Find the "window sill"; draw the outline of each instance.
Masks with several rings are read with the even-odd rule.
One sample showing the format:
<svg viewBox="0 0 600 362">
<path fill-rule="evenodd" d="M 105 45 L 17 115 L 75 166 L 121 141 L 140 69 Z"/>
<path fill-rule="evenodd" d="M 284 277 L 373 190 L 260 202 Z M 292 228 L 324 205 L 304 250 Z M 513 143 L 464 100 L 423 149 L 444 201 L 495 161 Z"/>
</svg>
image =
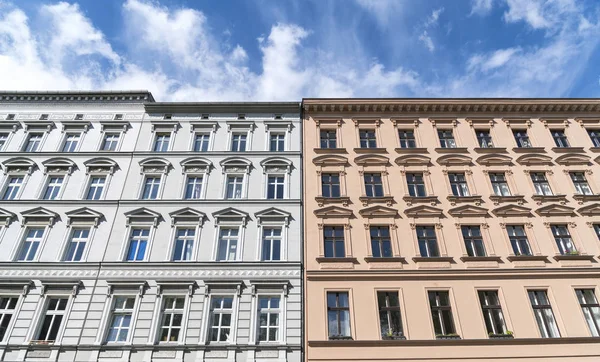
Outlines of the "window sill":
<svg viewBox="0 0 600 362">
<path fill-rule="evenodd" d="M 460 260 L 464 262 L 473 262 L 488 261 L 501 262 L 502 260 L 500 256 L 462 256 L 464 257 L 460 257 Z"/>
<path fill-rule="evenodd" d="M 477 206 L 480 206 L 482 202 L 482 196 L 478 195 L 468 196 L 459 196 L 449 195 L 451 196 L 447 196 L 447 200 L 451 203 L 451 206 L 455 206 L 458 203 L 473 203 Z"/>
<path fill-rule="evenodd" d="M 350 199 L 349 197 L 326 197 L 318 196 L 314 198 L 320 208 L 326 204 L 341 204 L 344 206 L 348 206 Z"/>
<path fill-rule="evenodd" d="M 512 334 L 490 334 L 489 337 L 491 339 L 512 339 L 514 338 Z"/>
<path fill-rule="evenodd" d="M 454 261 L 453 257 L 444 256 L 446 257 L 430 257 L 416 256 L 411 259 L 415 262 L 433 263 L 438 262 L 446 262 L 450 263 Z"/>
<path fill-rule="evenodd" d="M 460 340 L 461 338 L 461 336 L 459 335 L 436 335 L 436 339 L 439 340 Z"/>
<path fill-rule="evenodd" d="M 512 255 L 507 257 L 508 260 L 512 262 L 517 261 L 542 261 L 546 262 L 548 261 L 547 256 L 539 255 Z"/>
<path fill-rule="evenodd" d="M 545 202 L 558 202 L 563 205 L 567 203 L 566 195 L 533 195 L 532 198 L 539 205 L 543 204 Z"/>
<path fill-rule="evenodd" d="M 365 262 L 370 263 L 382 263 L 391 262 L 406 263 L 406 259 L 403 257 L 364 257 Z"/>
<path fill-rule="evenodd" d="M 345 148 L 314 148 L 313 151 L 314 153 L 319 154 L 346 154 L 347 152 Z"/>
<path fill-rule="evenodd" d="M 468 149 L 465 147 L 459 147 L 451 148 L 439 147 L 434 149 L 437 153 L 468 153 Z"/>
<path fill-rule="evenodd" d="M 316 260 L 319 263 L 347 263 L 358 264 L 358 260 L 354 257 L 317 257 Z"/>
<path fill-rule="evenodd" d="M 427 148 L 415 147 L 413 148 L 395 148 L 395 151 L 400 154 L 409 154 L 424 153 L 428 153 L 427 150 Z"/>
<path fill-rule="evenodd" d="M 582 153 L 584 152 L 584 148 L 582 147 L 555 147 L 551 148 L 551 150 L 556 153 Z"/>
<path fill-rule="evenodd" d="M 382 340 L 406 340 L 406 337 L 403 335 L 397 335 L 391 336 L 383 335 L 382 338 Z"/>
<path fill-rule="evenodd" d="M 594 260 L 594 256 L 593 255 L 583 254 L 567 254 L 561 255 L 563 254 L 559 255 L 556 255 L 552 258 L 557 261 L 564 260 L 590 260 L 588 261 Z"/>
<path fill-rule="evenodd" d="M 352 150 L 356 153 L 361 154 L 380 154 L 387 153 L 387 152 L 386 148 L 382 148 L 376 147 L 378 148 L 355 148 Z"/>
<path fill-rule="evenodd" d="M 474 150 L 476 153 L 484 154 L 501 153 L 506 153 L 507 149 L 504 147 L 486 147 L 488 148 L 482 147 L 478 147 L 474 148 Z"/>
<path fill-rule="evenodd" d="M 514 147 L 512 150 L 513 152 L 518 153 L 545 153 L 545 148 L 543 147 Z"/>
<path fill-rule="evenodd" d="M 581 194 L 575 194 L 574 196 L 573 194 L 573 199 L 575 199 L 579 204 L 583 204 L 584 202 L 595 201 L 600 201 L 600 194 L 585 195 Z"/>
<path fill-rule="evenodd" d="M 501 196 L 495 195 L 493 195 L 489 197 L 492 202 L 496 205 L 506 202 L 512 203 L 516 203 L 515 202 L 519 205 L 523 205 L 525 201 L 525 199 L 523 195 Z"/>
<path fill-rule="evenodd" d="M 404 196 L 403 199 L 407 204 L 407 206 L 411 206 L 412 204 L 419 203 L 428 203 L 432 205 L 433 206 L 438 205 L 439 201 L 437 196 L 425 196 L 421 197 L 409 196 Z"/>
<path fill-rule="evenodd" d="M 374 204 L 385 203 L 388 207 L 393 205 L 395 199 L 391 196 L 374 197 L 362 196 L 363 197 L 359 197 L 359 199 L 364 207 L 368 206 L 370 204 Z"/>
<path fill-rule="evenodd" d="M 329 336 L 328 339 L 333 341 L 346 340 L 352 340 L 354 339 L 350 336 Z"/>
</svg>

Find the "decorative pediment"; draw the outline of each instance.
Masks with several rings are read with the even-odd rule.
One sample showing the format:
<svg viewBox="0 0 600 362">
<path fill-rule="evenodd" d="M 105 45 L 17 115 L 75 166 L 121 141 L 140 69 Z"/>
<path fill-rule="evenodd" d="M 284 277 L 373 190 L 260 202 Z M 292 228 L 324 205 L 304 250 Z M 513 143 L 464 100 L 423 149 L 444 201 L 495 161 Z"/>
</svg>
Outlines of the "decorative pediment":
<svg viewBox="0 0 600 362">
<path fill-rule="evenodd" d="M 292 162 L 286 158 L 278 157 L 271 157 L 265 159 L 260 162 L 262 168 L 265 173 L 290 173 L 293 166 Z"/>
<path fill-rule="evenodd" d="M 232 157 L 222 160 L 220 163 L 223 173 L 230 172 L 232 173 L 237 172 L 249 173 L 252 167 L 252 162 L 244 158 L 240 157 Z"/>
<path fill-rule="evenodd" d="M 38 131 L 49 132 L 55 127 L 55 123 L 49 120 L 45 119 L 39 119 L 37 120 L 24 120 L 23 122 L 24 126 L 24 130 L 27 132 L 35 130 Z"/>
<path fill-rule="evenodd" d="M 327 207 L 315 210 L 314 213 L 317 217 L 322 218 L 349 218 L 353 216 L 352 210 L 347 209 L 336 206 Z"/>
<path fill-rule="evenodd" d="M 178 223 L 191 223 L 195 224 L 202 225 L 205 218 L 205 214 L 197 210 L 187 207 L 186 208 L 180 209 L 176 211 L 169 213 L 171 220 L 171 224 L 172 226 Z"/>
<path fill-rule="evenodd" d="M 285 223 L 285 225 L 289 225 L 289 220 L 291 217 L 290 213 L 279 209 L 274 207 L 273 207 L 260 211 L 254 214 L 258 223 L 261 224 L 271 222 Z"/>
<path fill-rule="evenodd" d="M 593 216 L 600 215 L 600 204 L 596 203 L 594 204 L 588 205 L 580 208 L 576 211 L 580 214 L 586 216 Z"/>
<path fill-rule="evenodd" d="M 210 172 L 213 167 L 213 165 L 211 161 L 207 159 L 199 157 L 190 157 L 180 162 L 180 164 L 184 173 L 206 173 Z"/>
<path fill-rule="evenodd" d="M 499 154 L 487 154 L 477 158 L 476 162 L 481 165 L 489 166 L 504 165 L 512 165 L 512 158 L 508 156 Z"/>
<path fill-rule="evenodd" d="M 98 226 L 99 222 L 103 219 L 104 215 L 101 213 L 85 207 L 74 210 L 65 213 L 67 217 L 67 225 L 71 225 L 72 223 L 77 222 L 91 223 L 95 226 Z"/>
<path fill-rule="evenodd" d="M 74 162 L 66 158 L 54 158 L 41 162 L 44 167 L 44 174 L 53 173 L 66 173 L 70 175 L 77 167 Z"/>
<path fill-rule="evenodd" d="M 556 158 L 556 163 L 563 165 L 589 165 L 591 162 L 591 157 L 586 155 L 578 154 L 564 154 Z M 600 156 L 593 161 L 600 163 Z"/>
<path fill-rule="evenodd" d="M 337 155 L 324 155 L 313 158 L 313 164 L 320 166 L 345 166 L 348 164 L 348 160 L 346 157 Z"/>
<path fill-rule="evenodd" d="M 126 220 L 127 227 L 133 223 L 149 223 L 156 227 L 162 217 L 160 213 L 150 210 L 146 208 L 137 208 L 139 209 L 132 210 L 124 213 Z"/>
<path fill-rule="evenodd" d="M 149 158 L 143 160 L 139 162 L 141 169 L 143 173 L 167 173 L 171 167 L 171 163 L 165 159 L 159 158 Z"/>
<path fill-rule="evenodd" d="M 394 218 L 398 216 L 398 211 L 395 209 L 376 205 L 371 207 L 366 208 L 359 210 L 359 214 L 364 217 L 371 218 L 381 217 Z"/>
<path fill-rule="evenodd" d="M 161 120 L 153 120 L 151 123 L 151 132 L 163 131 L 164 132 L 170 132 L 172 131 L 176 133 L 180 126 L 179 122 L 172 119 L 165 119 Z"/>
<path fill-rule="evenodd" d="M 448 166 L 457 166 L 462 165 L 467 166 L 472 164 L 472 160 L 471 157 L 463 155 L 453 154 L 448 154 L 442 156 L 437 159 L 437 163 L 441 165 Z"/>
<path fill-rule="evenodd" d="M 395 159 L 395 163 L 398 165 L 403 166 L 427 166 L 431 164 L 431 159 L 428 157 L 421 155 L 416 155 L 411 154 L 407 155 L 401 156 Z"/>
<path fill-rule="evenodd" d="M 91 122 L 89 121 L 77 120 L 64 120 L 60 123 L 62 123 L 62 132 L 73 131 L 80 131 L 85 133 L 88 132 L 88 131 L 91 126 Z"/>
<path fill-rule="evenodd" d="M 499 207 L 491 211 L 497 216 L 505 217 L 526 216 L 531 216 L 531 209 L 529 208 L 517 205 L 504 205 L 506 206 Z"/>
<path fill-rule="evenodd" d="M 4 173 L 24 173 L 31 174 L 36 167 L 37 166 L 35 162 L 27 158 L 21 157 L 13 158 L 7 160 L 2 163 L 4 169 Z"/>
<path fill-rule="evenodd" d="M 421 205 L 407 209 L 405 209 L 404 212 L 407 216 L 415 218 L 424 217 L 444 217 L 443 210 L 432 206 L 425 205 Z"/>
<path fill-rule="evenodd" d="M 249 214 L 243 211 L 231 207 L 215 212 L 212 214 L 217 224 L 225 223 L 229 222 L 234 223 L 240 223 L 245 226 L 247 221 L 249 218 Z"/>
<path fill-rule="evenodd" d="M 118 169 L 118 164 L 114 161 L 108 158 L 96 158 L 85 161 L 84 164 L 86 168 L 86 174 L 95 173 L 106 173 L 113 174 L 116 169 Z"/>
<path fill-rule="evenodd" d="M 367 155 L 362 155 L 355 158 L 354 161 L 357 165 L 364 166 L 385 166 L 389 164 L 389 158 L 388 158 L 384 156 L 371 154 L 365 154 Z"/>
<path fill-rule="evenodd" d="M 22 224 L 33 223 L 37 223 L 37 222 L 49 225 L 50 226 L 54 224 L 58 220 L 59 216 L 58 214 L 42 207 L 38 207 L 36 208 L 21 212 L 22 220 Z"/>
<path fill-rule="evenodd" d="M 524 154 L 516 159 L 516 162 L 521 165 L 552 165 L 552 158 L 549 156 L 544 155 L 540 154 Z"/>
<path fill-rule="evenodd" d="M 484 217 L 489 216 L 488 209 L 480 207 L 469 205 L 465 205 L 457 207 L 448 210 L 448 212 L 451 216 L 458 217 Z"/>
<path fill-rule="evenodd" d="M 16 219 L 16 215 L 13 213 L 7 210 L 0 208 L 0 225 L 9 226 L 12 221 Z"/>
<path fill-rule="evenodd" d="M 551 204 L 540 208 L 535 211 L 538 215 L 543 216 L 570 216 L 574 215 L 574 208 L 562 205 L 555 204 Z"/>
<path fill-rule="evenodd" d="M 256 125 L 253 121 L 249 121 L 243 120 L 246 118 L 239 118 L 239 120 L 233 121 L 228 121 L 226 122 L 228 131 L 229 132 L 233 130 L 247 130 L 251 132 L 253 132 L 256 126 Z"/>
</svg>

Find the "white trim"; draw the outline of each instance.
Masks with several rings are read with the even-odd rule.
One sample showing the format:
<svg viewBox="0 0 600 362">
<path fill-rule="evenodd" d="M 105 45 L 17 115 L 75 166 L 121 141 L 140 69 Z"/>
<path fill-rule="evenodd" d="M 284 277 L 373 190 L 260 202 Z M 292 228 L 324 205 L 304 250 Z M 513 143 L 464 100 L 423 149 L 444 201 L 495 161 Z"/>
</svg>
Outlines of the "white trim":
<svg viewBox="0 0 600 362">
<path fill-rule="evenodd" d="M 132 223 L 127 227 L 127 231 L 125 234 L 125 238 L 121 248 L 119 261 L 129 263 L 134 263 L 145 262 L 149 260 L 149 256 L 151 252 L 152 246 L 156 231 L 156 227 L 152 225 L 148 225 Z M 148 229 L 149 231 L 148 239 L 144 256 L 143 260 L 135 260 L 130 261 L 126 259 L 130 244 L 131 238 L 131 234 L 134 229 Z"/>
<path fill-rule="evenodd" d="M 56 256 L 55 261 L 60 262 L 68 263 L 75 262 L 86 262 L 91 248 L 91 244 L 97 227 L 86 223 L 71 223 L 67 228 L 61 245 Z M 82 254 L 81 260 L 77 261 L 67 261 L 63 259 L 65 259 L 69 244 L 75 229 L 88 229 L 89 233 L 84 250 Z"/>
<path fill-rule="evenodd" d="M 4 336 L 4 340 L 0 340 L 0 346 L 7 345 L 19 315 L 23 304 L 28 294 L 23 294 L 23 289 L 15 289 L 15 291 L 10 293 L 3 293 L 1 297 L 12 297 L 10 298 L 17 297 L 17 303 L 14 309 L 11 320 L 8 325 Z"/>
</svg>

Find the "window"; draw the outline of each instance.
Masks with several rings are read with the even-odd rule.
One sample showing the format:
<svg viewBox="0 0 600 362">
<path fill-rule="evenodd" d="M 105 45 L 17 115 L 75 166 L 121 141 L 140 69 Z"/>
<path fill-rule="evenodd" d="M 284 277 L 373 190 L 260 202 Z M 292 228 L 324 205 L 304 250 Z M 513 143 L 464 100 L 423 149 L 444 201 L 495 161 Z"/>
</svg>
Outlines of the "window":
<svg viewBox="0 0 600 362">
<path fill-rule="evenodd" d="M 398 131 L 400 142 L 400 147 L 403 148 L 416 148 L 416 144 L 415 135 L 413 130 L 401 130 L 403 129 L 399 130 Z"/>
<path fill-rule="evenodd" d="M 333 173 L 321 174 L 322 192 L 322 197 L 340 197 L 340 177 L 338 173 L 332 174 Z"/>
<path fill-rule="evenodd" d="M 347 292 L 327 292 L 328 333 L 330 339 L 343 338 L 350 338 L 350 317 L 349 298 Z"/>
<path fill-rule="evenodd" d="M 478 294 L 487 331 L 491 335 L 498 335 L 507 334 L 507 330 L 498 295 L 498 291 L 478 291 Z"/>
<path fill-rule="evenodd" d="M 578 300 L 582 309 L 585 319 L 591 332 L 592 336 L 596 337 L 600 336 L 600 303 L 599 305 L 593 289 L 578 289 L 575 291 Z M 2 337 L 0 333 L 0 341 Z"/>
<path fill-rule="evenodd" d="M 524 225 L 507 225 L 506 228 L 513 251 L 514 255 L 524 255 L 528 256 L 533 255 L 530 248 L 527 236 L 524 229 Z"/>
<path fill-rule="evenodd" d="M 67 246 L 66 251 L 64 258 L 64 261 L 82 261 L 83 256 L 89 237 L 90 229 L 74 229 L 71 233 L 70 239 Z"/>
<path fill-rule="evenodd" d="M 576 254 L 577 250 L 573 242 L 572 238 L 566 225 L 551 225 L 551 230 L 558 247 L 559 251 L 562 255 L 569 254 Z"/>
<path fill-rule="evenodd" d="M 267 199 L 284 199 L 284 194 L 285 176 L 283 175 L 268 175 L 267 195 Z"/>
<path fill-rule="evenodd" d="M 437 241 L 436 234 L 434 226 L 417 226 L 416 231 L 420 254 L 421 257 L 440 257 Z"/>
<path fill-rule="evenodd" d="M 541 172 L 535 172 L 530 174 L 535 190 L 536 194 L 538 195 L 542 195 L 547 196 L 553 195 L 553 193 L 547 180 L 545 173 Z"/>
<path fill-rule="evenodd" d="M 532 147 L 532 145 L 528 136 L 527 130 L 513 130 L 513 135 L 515 139 L 518 148 L 528 148 Z"/>
<path fill-rule="evenodd" d="M 10 323 L 15 312 L 16 306 L 18 301 L 18 297 L 0 297 L 0 342 L 2 342 L 8 330 Z"/>
<path fill-rule="evenodd" d="M 106 181 L 106 177 L 102 176 L 93 176 L 90 180 L 88 191 L 86 195 L 86 200 L 99 200 L 102 196 Z"/>
<path fill-rule="evenodd" d="M 550 303 L 548 298 L 546 290 L 529 290 L 528 294 L 539 329 L 540 333 L 543 338 L 556 338 L 560 337 L 560 333 L 558 329 Z"/>
<path fill-rule="evenodd" d="M 42 134 L 36 133 L 30 133 L 23 148 L 24 153 L 25 152 L 35 152 L 39 150 L 43 136 Z"/>
<path fill-rule="evenodd" d="M 456 143 L 453 135 L 453 131 L 451 129 L 448 129 L 444 130 L 438 130 L 438 135 L 440 143 L 441 148 L 456 148 Z"/>
<path fill-rule="evenodd" d="M 0 150 L 4 150 L 4 147 L 7 145 L 8 141 L 8 136 L 10 136 L 6 133 L 0 133 Z"/>
<path fill-rule="evenodd" d="M 341 258 L 345 257 L 344 232 L 344 228 L 341 226 L 325 226 L 324 229 L 324 257 L 334 257 Z"/>
<path fill-rule="evenodd" d="M 119 296 L 114 297 L 113 306 L 111 312 L 111 319 L 106 341 L 107 342 L 127 342 L 132 320 L 132 316 L 135 303 L 135 297 Z"/>
<path fill-rule="evenodd" d="M 237 152 L 241 152 L 246 151 L 247 133 L 233 133 L 232 136 L 231 151 Z"/>
<path fill-rule="evenodd" d="M 188 261 L 192 260 L 193 254 L 194 245 L 195 237 L 195 229 L 189 228 L 184 229 L 177 229 L 176 232 L 175 246 L 174 250 L 173 259 L 175 261 Z"/>
<path fill-rule="evenodd" d="M 237 259 L 237 250 L 239 234 L 239 228 L 221 228 L 219 235 L 218 250 L 217 261 L 232 261 Z"/>
<path fill-rule="evenodd" d="M 104 138 L 101 149 L 103 151 L 115 151 L 117 148 L 119 141 L 120 137 L 120 133 L 106 133 L 104 137 Z"/>
<path fill-rule="evenodd" d="M 393 257 L 390 235 L 389 227 L 385 226 L 371 226 L 370 229 L 371 246 L 372 252 L 373 257 Z"/>
<path fill-rule="evenodd" d="M 48 299 L 47 309 L 40 328 L 36 340 L 41 341 L 54 342 L 59 332 L 65 312 L 68 300 L 68 298 L 57 298 L 53 297 Z"/>
<path fill-rule="evenodd" d="M 150 230 L 148 229 L 134 228 L 136 229 L 132 229 L 130 237 L 128 253 L 127 254 L 126 261 L 143 261 L 145 257 L 146 248 L 149 240 L 149 236 Z"/>
<path fill-rule="evenodd" d="M 321 130 L 320 133 L 320 148 L 324 149 L 328 149 L 337 148 L 337 139 L 336 130 Z"/>
<path fill-rule="evenodd" d="M 464 173 L 449 173 L 448 175 L 451 187 L 452 193 L 455 196 L 470 196 L 468 187 Z"/>
<path fill-rule="evenodd" d="M 64 146 L 63 144 L 62 152 L 75 152 L 81 137 L 82 136 L 78 133 L 69 133 L 65 135 Z"/>
<path fill-rule="evenodd" d="M 36 257 L 37 251 L 43 239 L 45 230 L 42 228 L 32 228 L 26 230 L 25 237 L 24 239 L 17 257 L 17 261 L 33 261 Z"/>
<path fill-rule="evenodd" d="M 568 140 L 564 131 L 565 130 L 552 130 L 551 132 L 555 143 L 557 147 L 570 147 Z"/>
<path fill-rule="evenodd" d="M 5 200 L 13 200 L 17 198 L 19 194 L 19 192 L 23 184 L 24 178 L 21 176 L 14 176 L 9 178 L 6 186 L 4 192 L 2 199 Z"/>
<path fill-rule="evenodd" d="M 376 130 L 372 130 L 362 129 L 363 130 L 359 130 L 360 146 L 360 148 L 376 148 L 377 146 L 375 131 Z"/>
<path fill-rule="evenodd" d="M 145 179 L 143 192 L 142 197 L 143 200 L 157 199 L 160 187 L 161 181 L 161 177 L 157 176 L 147 176 Z"/>
<path fill-rule="evenodd" d="M 196 133 L 194 139 L 194 146 L 193 150 L 197 152 L 204 152 L 208 151 L 209 144 L 210 140 L 210 133 Z"/>
<path fill-rule="evenodd" d="M 258 309 L 259 329 L 258 333 L 259 337 L 258 340 L 261 342 L 277 342 L 279 339 L 280 315 L 280 297 L 272 296 L 259 297 L 258 301 L 259 311 Z"/>
<path fill-rule="evenodd" d="M 229 296 L 213 296 L 212 298 L 210 312 L 210 319 L 209 340 L 212 342 L 225 342 L 229 340 L 232 326 L 233 298 Z"/>
<path fill-rule="evenodd" d="M 162 308 L 162 315 L 160 331 L 160 342 L 175 342 L 179 341 L 179 337 L 181 332 L 183 319 L 183 311 L 185 303 L 185 297 L 164 297 Z"/>
<path fill-rule="evenodd" d="M 262 261 L 280 261 L 282 231 L 281 228 L 263 228 L 262 231 L 263 236 L 262 239 Z"/>
<path fill-rule="evenodd" d="M 285 151 L 285 134 L 283 133 L 276 133 L 272 132 L 271 134 L 270 132 L 270 146 L 269 150 L 273 152 L 280 152 Z"/>
<path fill-rule="evenodd" d="M 591 189 L 583 172 L 569 172 L 570 176 L 576 190 L 576 193 L 582 195 L 591 195 L 593 194 Z"/>
<path fill-rule="evenodd" d="M 64 177 L 60 176 L 56 176 L 54 177 L 49 177 L 45 191 L 43 197 L 44 200 L 55 200 L 59 196 L 60 192 L 64 179 Z"/>
<path fill-rule="evenodd" d="M 492 148 L 494 147 L 491 136 L 489 130 L 475 130 L 479 146 L 482 148 Z"/>
<path fill-rule="evenodd" d="M 157 133 L 155 137 L 154 145 L 153 150 L 155 152 L 166 152 L 169 150 L 169 146 L 171 137 L 171 133 Z"/>
<path fill-rule="evenodd" d="M 400 308 L 398 292 L 378 291 L 377 294 L 380 325 L 381 335 L 383 337 L 390 337 L 403 336 L 403 327 L 402 325 Z"/>
<path fill-rule="evenodd" d="M 243 183 L 244 177 L 240 175 L 231 175 L 227 177 L 226 199 L 241 199 L 242 195 Z"/>
<path fill-rule="evenodd" d="M 452 335 L 456 333 L 452 314 L 448 291 L 428 291 L 428 297 L 430 305 L 434 328 L 436 336 Z"/>
<path fill-rule="evenodd" d="M 490 173 L 489 175 L 492 186 L 493 191 L 496 196 L 511 196 L 511 193 L 504 173 Z"/>
<path fill-rule="evenodd" d="M 463 239 L 465 243 L 465 247 L 467 251 L 468 256 L 477 257 L 486 256 L 485 246 L 483 240 L 481 233 L 480 226 L 474 225 L 473 226 L 467 225 L 462 225 L 461 228 Z"/>
<path fill-rule="evenodd" d="M 600 239 L 600 224 L 593 224 L 594 229 L 598 238 Z"/>
<path fill-rule="evenodd" d="M 406 175 L 409 195 L 413 197 L 425 197 L 426 193 L 423 175 L 422 173 L 407 173 Z"/>
<path fill-rule="evenodd" d="M 596 130 L 593 129 L 589 130 L 588 129 L 588 134 L 592 142 L 594 147 L 600 147 L 600 130 Z"/>
<path fill-rule="evenodd" d="M 382 180 L 382 177 L 380 173 L 365 173 L 364 176 L 365 189 L 367 197 L 382 197 L 384 196 Z"/>
<path fill-rule="evenodd" d="M 188 176 L 186 185 L 185 198 L 188 199 L 199 199 L 201 198 L 203 178 L 202 176 Z"/>
</svg>

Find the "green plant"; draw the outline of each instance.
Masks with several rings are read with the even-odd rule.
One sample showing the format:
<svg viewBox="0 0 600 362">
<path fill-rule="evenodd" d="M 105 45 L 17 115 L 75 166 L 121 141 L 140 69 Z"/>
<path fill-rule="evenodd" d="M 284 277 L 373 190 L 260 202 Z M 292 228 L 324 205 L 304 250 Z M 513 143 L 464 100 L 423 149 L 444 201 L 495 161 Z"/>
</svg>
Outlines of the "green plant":
<svg viewBox="0 0 600 362">
<path fill-rule="evenodd" d="M 513 335 L 513 332 L 509 330 L 507 330 L 506 333 L 508 335 Z"/>
<path fill-rule="evenodd" d="M 570 251 L 566 254 L 571 255 L 578 255 L 580 254 L 579 251 L 575 250 L 571 251 Z"/>
</svg>

